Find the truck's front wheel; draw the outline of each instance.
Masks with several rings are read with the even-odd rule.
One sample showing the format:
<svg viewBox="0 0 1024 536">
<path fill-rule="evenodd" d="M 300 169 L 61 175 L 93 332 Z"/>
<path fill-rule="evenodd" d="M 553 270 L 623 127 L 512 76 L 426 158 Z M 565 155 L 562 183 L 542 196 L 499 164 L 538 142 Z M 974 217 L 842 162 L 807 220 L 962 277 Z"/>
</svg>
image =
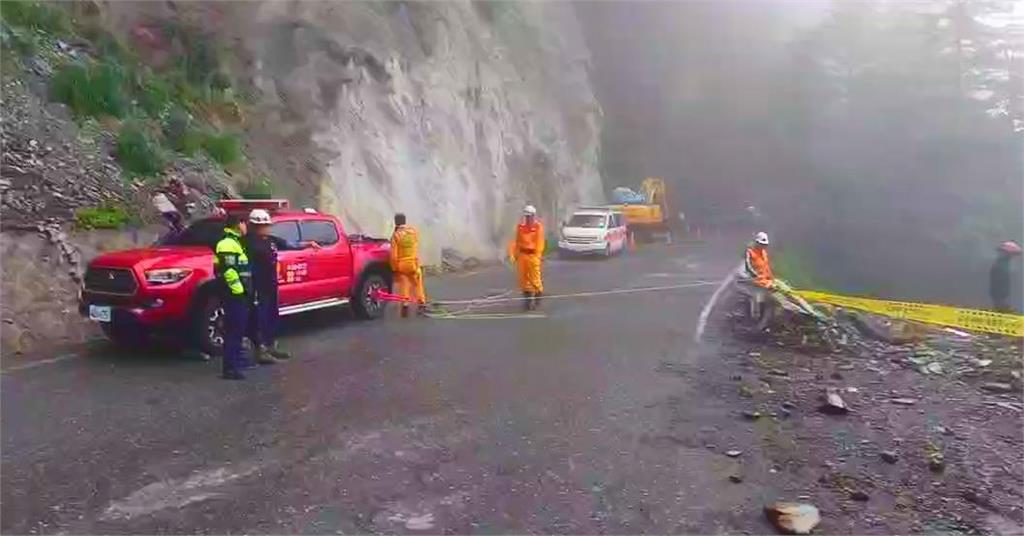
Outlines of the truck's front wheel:
<svg viewBox="0 0 1024 536">
<path fill-rule="evenodd" d="M 215 355 L 220 353 L 223 347 L 224 337 L 224 309 L 220 297 L 214 293 L 210 293 L 202 298 L 192 312 L 191 325 L 191 334 L 196 346 L 203 352 L 210 355 Z"/>
<path fill-rule="evenodd" d="M 352 297 L 352 308 L 357 317 L 361 319 L 376 319 L 383 315 L 385 304 L 382 300 L 372 298 L 375 291 L 387 291 L 389 287 L 383 275 L 378 272 L 372 272 L 365 275 L 358 284 Z"/>
</svg>

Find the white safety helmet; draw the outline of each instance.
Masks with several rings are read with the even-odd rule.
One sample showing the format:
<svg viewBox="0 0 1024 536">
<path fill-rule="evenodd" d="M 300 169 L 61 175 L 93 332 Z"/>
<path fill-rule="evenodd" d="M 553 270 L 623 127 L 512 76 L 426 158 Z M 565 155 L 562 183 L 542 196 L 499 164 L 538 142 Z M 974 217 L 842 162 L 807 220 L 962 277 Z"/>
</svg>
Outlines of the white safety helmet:
<svg viewBox="0 0 1024 536">
<path fill-rule="evenodd" d="M 534 216 L 538 213 L 537 212 L 536 208 L 532 205 L 526 205 L 523 210 L 523 214 L 526 215 L 530 216 Z"/>
<path fill-rule="evenodd" d="M 269 212 L 264 209 L 253 209 L 249 215 L 249 223 L 257 225 L 268 225 L 272 224 L 271 216 L 270 216 Z"/>
<path fill-rule="evenodd" d="M 754 241 L 759 244 L 764 245 L 769 245 L 769 239 L 767 233 L 763 232 L 758 232 L 755 236 Z"/>
</svg>

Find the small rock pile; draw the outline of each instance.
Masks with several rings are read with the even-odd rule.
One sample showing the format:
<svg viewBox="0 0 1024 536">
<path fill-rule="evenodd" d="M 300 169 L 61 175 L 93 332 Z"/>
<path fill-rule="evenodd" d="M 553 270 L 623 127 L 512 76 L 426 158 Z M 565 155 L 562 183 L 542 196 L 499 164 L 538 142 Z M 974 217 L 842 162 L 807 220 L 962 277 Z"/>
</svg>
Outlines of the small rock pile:
<svg viewBox="0 0 1024 536">
<path fill-rule="evenodd" d="M 819 306 L 820 310 L 830 313 L 831 325 L 826 325 L 796 314 L 788 314 L 767 334 L 772 344 L 810 354 L 825 353 L 846 354 L 862 358 L 879 357 L 926 375 L 953 377 L 994 377 L 998 379 L 988 391 L 993 392 L 1003 388 L 1005 393 L 1019 391 L 1024 387 L 1021 381 L 1021 371 L 1024 367 L 1024 341 L 1018 338 L 982 333 L 970 333 L 957 329 L 908 321 L 895 320 L 879 315 L 823 306 Z"/>
<path fill-rule="evenodd" d="M 3 224 L 4 229 L 34 230 L 50 221 L 72 219 L 75 208 L 95 206 L 112 201 L 123 202 L 127 188 L 121 177 L 120 168 L 106 150 L 83 147 L 77 136 L 78 130 L 62 105 L 44 103 L 30 91 L 25 80 L 10 76 L 2 85 L 4 108 L 0 122 L 3 151 L 0 167 L 0 204 L 4 213 Z"/>
</svg>

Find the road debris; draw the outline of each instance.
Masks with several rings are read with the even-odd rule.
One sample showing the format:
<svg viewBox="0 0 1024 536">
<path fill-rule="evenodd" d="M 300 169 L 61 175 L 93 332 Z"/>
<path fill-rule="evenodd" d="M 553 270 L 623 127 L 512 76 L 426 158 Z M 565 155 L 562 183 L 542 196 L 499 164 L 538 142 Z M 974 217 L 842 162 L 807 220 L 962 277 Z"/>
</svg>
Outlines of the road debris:
<svg viewBox="0 0 1024 536">
<path fill-rule="evenodd" d="M 899 456 L 897 452 L 889 450 L 890 451 L 882 451 L 879 455 L 882 460 L 888 463 L 893 464 L 899 460 Z"/>
<path fill-rule="evenodd" d="M 739 475 L 733 474 L 728 476 L 728 478 L 730 482 L 735 483 L 743 483 L 743 477 Z"/>
<path fill-rule="evenodd" d="M 820 515 L 818 510 L 815 506 L 804 503 L 777 502 L 763 508 L 768 518 L 779 531 L 786 534 L 809 534 L 820 522 Z"/>
<path fill-rule="evenodd" d="M 855 501 L 862 502 L 866 502 L 871 498 L 866 492 L 859 490 L 854 490 L 849 493 L 850 498 Z"/>
<path fill-rule="evenodd" d="M 973 337 L 969 333 L 949 327 L 945 327 L 942 331 L 965 338 L 969 338 Z"/>
<path fill-rule="evenodd" d="M 995 402 L 990 404 L 997 407 L 1008 409 L 1018 412 L 1024 412 L 1024 405 L 1019 404 L 1015 404 L 1008 402 Z"/>
<path fill-rule="evenodd" d="M 730 457 L 735 458 L 740 456 L 743 452 L 739 450 L 730 450 L 725 452 L 725 454 Z"/>
<path fill-rule="evenodd" d="M 405 523 L 406 529 L 416 531 L 432 530 L 434 527 L 434 516 L 430 512 L 422 515 L 410 517 Z"/>
<path fill-rule="evenodd" d="M 911 398 L 895 398 L 890 401 L 895 404 L 900 405 L 908 406 L 913 405 L 917 403 L 917 399 Z"/>
<path fill-rule="evenodd" d="M 765 454 L 772 465 L 768 479 L 781 479 L 776 470 L 783 463 L 821 464 L 828 469 L 817 481 L 835 488 L 839 494 L 816 498 L 817 506 L 844 519 L 863 511 L 862 505 L 893 500 L 896 510 L 912 512 L 906 521 L 866 514 L 854 522 L 858 532 L 885 531 L 896 533 L 922 532 L 932 512 L 941 511 L 955 517 L 958 530 L 984 532 L 983 512 L 964 501 L 952 500 L 944 490 L 953 478 L 979 490 L 978 496 L 993 495 L 992 504 L 1008 504 L 1017 499 L 1007 489 L 1018 489 L 1023 475 L 1018 457 L 1009 453 L 1021 448 L 1021 439 L 1007 427 L 1024 412 L 1022 377 L 1024 373 L 1024 341 L 1007 336 L 949 331 L 937 326 L 856 313 L 886 336 L 874 337 L 855 327 L 847 312 L 836 306 L 820 308 L 835 322 L 831 326 L 783 313 L 779 323 L 759 337 L 749 337 L 730 329 L 728 316 L 721 317 L 725 344 L 750 387 L 735 410 L 746 416 L 756 409 L 765 414 L 754 429 L 766 448 L 755 452 L 742 443 L 734 446 L 748 450 L 743 459 L 752 464 Z M 840 417 L 830 419 L 797 413 L 797 406 Z M 810 497 L 800 497 L 794 503 L 811 503 Z M 776 524 L 780 532 L 794 532 Z M 779 426 L 766 428 L 765 421 Z M 763 388 L 753 378 L 766 382 Z"/>
<path fill-rule="evenodd" d="M 819 411 L 824 413 L 836 415 L 845 414 L 849 412 L 849 408 L 845 402 L 840 396 L 835 388 L 828 387 L 824 395 L 824 403 L 819 407 Z"/>
<path fill-rule="evenodd" d="M 980 387 L 982 390 L 994 393 L 1009 393 L 1015 391 L 1012 385 L 1008 383 L 994 382 L 988 382 L 981 385 Z"/>
</svg>

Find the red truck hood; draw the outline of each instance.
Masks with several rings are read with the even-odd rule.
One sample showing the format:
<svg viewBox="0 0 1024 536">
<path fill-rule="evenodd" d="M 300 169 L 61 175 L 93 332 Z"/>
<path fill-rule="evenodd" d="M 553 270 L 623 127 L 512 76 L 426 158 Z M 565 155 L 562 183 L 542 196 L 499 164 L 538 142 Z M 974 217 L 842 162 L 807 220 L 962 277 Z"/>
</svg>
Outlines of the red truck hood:
<svg viewBox="0 0 1024 536">
<path fill-rule="evenodd" d="M 91 261 L 90 265 L 103 267 L 118 268 L 136 268 L 142 270 L 157 268 L 189 267 L 200 262 L 212 262 L 213 254 L 210 248 L 202 246 L 162 246 L 118 251 L 106 253 L 98 256 Z"/>
</svg>

